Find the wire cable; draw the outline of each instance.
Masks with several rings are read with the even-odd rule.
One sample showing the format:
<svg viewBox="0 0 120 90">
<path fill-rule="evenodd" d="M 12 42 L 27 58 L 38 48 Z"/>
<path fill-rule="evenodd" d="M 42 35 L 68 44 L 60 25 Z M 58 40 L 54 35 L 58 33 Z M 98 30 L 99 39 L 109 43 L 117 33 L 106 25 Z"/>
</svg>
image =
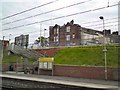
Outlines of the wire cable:
<svg viewBox="0 0 120 90">
<path fill-rule="evenodd" d="M 82 25 L 87 24 L 99 22 L 102 22 L 99 20 L 94 20 L 96 21 L 85 22 L 81 23 Z M 106 21 L 108 20 L 119 19 L 120 17 L 116 17 L 112 18 L 108 18 L 104 20 Z"/>
<path fill-rule="evenodd" d="M 4 20 L 11 17 L 24 13 L 38 8 L 51 4 L 59 0 L 56 0 L 49 2 L 35 7 L 29 9 L 16 13 L 12 15 L 10 15 L 6 17 L 0 19 L 0 20 Z"/>
<path fill-rule="evenodd" d="M 95 27 L 99 25 L 103 25 L 102 22 L 101 24 L 97 24 L 85 26 L 83 27 L 90 27 L 93 26 L 91 27 L 95 26 Z M 104 23 L 106 24 L 115 23 L 119 21 L 113 21 L 111 22 Z"/>
<path fill-rule="evenodd" d="M 26 17 L 21 19 L 15 20 L 11 22 L 8 22 L 1 25 L 6 25 L 20 21 L 24 20 L 35 17 L 45 14 L 46 14 L 56 11 L 60 10 L 71 7 L 82 4 L 93 0 L 88 0 L 86 1 L 85 1 L 73 4 L 59 8 L 55 9 L 45 12 L 34 15 Z"/>
<path fill-rule="evenodd" d="M 10 29 L 14 29 L 22 27 L 31 25 L 39 23 L 47 22 L 48 21 L 55 20 L 67 17 L 74 16 L 80 14 L 82 14 L 95 11 L 101 10 L 107 8 L 113 7 L 118 5 L 119 4 L 116 4 L 112 5 L 108 7 L 104 7 L 96 8 L 94 9 L 81 12 L 71 14 L 58 17 L 48 19 L 41 21 L 39 21 L 27 24 L 14 27 L 1 30 L 3 31 L 10 30 Z"/>
<path fill-rule="evenodd" d="M 104 27 L 116 26 L 120 26 L 120 24 L 117 24 L 113 25 L 107 25 Z M 101 26 L 98 26 L 93 29 L 101 28 Z"/>
</svg>

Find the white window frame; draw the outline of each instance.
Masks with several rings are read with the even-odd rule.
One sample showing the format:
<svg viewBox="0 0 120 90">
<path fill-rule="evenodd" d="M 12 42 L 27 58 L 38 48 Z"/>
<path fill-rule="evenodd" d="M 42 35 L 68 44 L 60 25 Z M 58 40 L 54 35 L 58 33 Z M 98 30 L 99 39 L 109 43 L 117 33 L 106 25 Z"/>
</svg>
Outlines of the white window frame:
<svg viewBox="0 0 120 90">
<path fill-rule="evenodd" d="M 56 28 L 56 32 L 58 35 L 59 31 L 59 27 Z"/>
<path fill-rule="evenodd" d="M 70 32 L 70 26 L 67 26 L 66 28 L 66 32 Z"/>
<path fill-rule="evenodd" d="M 54 42 L 58 42 L 59 41 L 59 37 L 58 36 L 54 36 Z"/>
<path fill-rule="evenodd" d="M 59 40 L 58 36 L 56 36 L 56 42 L 60 41 Z"/>
<path fill-rule="evenodd" d="M 72 36 L 73 40 L 75 38 L 75 34 L 73 34 Z"/>
<path fill-rule="evenodd" d="M 54 28 L 54 34 L 56 34 L 56 28 Z"/>
<path fill-rule="evenodd" d="M 54 42 L 56 42 L 56 37 L 54 35 Z"/>
<path fill-rule="evenodd" d="M 66 35 L 66 41 L 70 41 L 70 35 Z"/>
</svg>

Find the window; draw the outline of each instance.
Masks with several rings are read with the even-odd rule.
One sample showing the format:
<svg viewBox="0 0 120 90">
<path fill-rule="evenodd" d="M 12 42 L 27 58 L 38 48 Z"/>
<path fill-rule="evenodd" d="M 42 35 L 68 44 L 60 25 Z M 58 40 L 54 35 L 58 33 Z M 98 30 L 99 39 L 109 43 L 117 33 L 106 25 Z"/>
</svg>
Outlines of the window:
<svg viewBox="0 0 120 90">
<path fill-rule="evenodd" d="M 59 40 L 58 36 L 54 37 L 54 42 L 58 42 Z"/>
<path fill-rule="evenodd" d="M 77 44 L 74 42 L 71 44 L 74 46 Z"/>
<path fill-rule="evenodd" d="M 66 44 L 66 46 L 70 46 L 70 41 L 67 41 Z"/>
<path fill-rule="evenodd" d="M 59 43 L 58 42 L 54 42 L 54 46 L 59 46 Z"/>
<path fill-rule="evenodd" d="M 70 41 L 70 35 L 66 35 L 66 41 Z"/>
<path fill-rule="evenodd" d="M 56 28 L 54 28 L 54 34 L 56 34 Z"/>
<path fill-rule="evenodd" d="M 56 37 L 54 37 L 54 43 L 56 41 Z"/>
<path fill-rule="evenodd" d="M 54 29 L 54 34 L 58 34 L 59 32 L 59 27 L 55 28 Z"/>
<path fill-rule="evenodd" d="M 56 37 L 54 37 L 54 42 L 56 42 Z"/>
<path fill-rule="evenodd" d="M 56 36 L 56 42 L 58 42 L 58 36 Z"/>
<path fill-rule="evenodd" d="M 70 43 L 67 43 L 66 46 L 70 46 Z"/>
<path fill-rule="evenodd" d="M 66 32 L 70 32 L 70 26 L 67 26 L 66 28 Z"/>
<path fill-rule="evenodd" d="M 72 38 L 75 38 L 75 34 L 74 35 L 73 33 Z"/>
<path fill-rule="evenodd" d="M 57 35 L 59 32 L 59 28 L 57 28 L 56 31 Z"/>
</svg>

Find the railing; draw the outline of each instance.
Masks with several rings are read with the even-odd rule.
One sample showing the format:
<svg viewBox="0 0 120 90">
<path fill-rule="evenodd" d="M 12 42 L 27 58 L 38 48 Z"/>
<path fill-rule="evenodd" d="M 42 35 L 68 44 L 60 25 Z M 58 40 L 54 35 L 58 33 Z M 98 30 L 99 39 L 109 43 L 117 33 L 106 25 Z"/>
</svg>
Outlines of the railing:
<svg viewBox="0 0 120 90">
<path fill-rule="evenodd" d="M 13 53 L 20 54 L 28 58 L 38 59 L 39 57 L 43 57 L 45 56 L 37 52 L 33 51 L 29 49 L 26 49 L 22 47 L 12 44 L 8 46 L 10 47 L 7 49 L 13 52 Z"/>
</svg>

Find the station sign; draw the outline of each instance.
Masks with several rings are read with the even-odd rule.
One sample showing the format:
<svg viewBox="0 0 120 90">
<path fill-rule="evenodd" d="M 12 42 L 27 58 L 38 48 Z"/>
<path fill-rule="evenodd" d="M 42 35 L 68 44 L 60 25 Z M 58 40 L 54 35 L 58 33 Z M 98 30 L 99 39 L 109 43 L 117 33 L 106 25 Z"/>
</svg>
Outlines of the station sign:
<svg viewBox="0 0 120 90">
<path fill-rule="evenodd" d="M 39 61 L 42 62 L 53 62 L 54 60 L 54 58 L 39 58 Z"/>
<path fill-rule="evenodd" d="M 54 58 L 39 58 L 39 69 L 51 69 L 52 71 L 53 67 Z"/>
</svg>

